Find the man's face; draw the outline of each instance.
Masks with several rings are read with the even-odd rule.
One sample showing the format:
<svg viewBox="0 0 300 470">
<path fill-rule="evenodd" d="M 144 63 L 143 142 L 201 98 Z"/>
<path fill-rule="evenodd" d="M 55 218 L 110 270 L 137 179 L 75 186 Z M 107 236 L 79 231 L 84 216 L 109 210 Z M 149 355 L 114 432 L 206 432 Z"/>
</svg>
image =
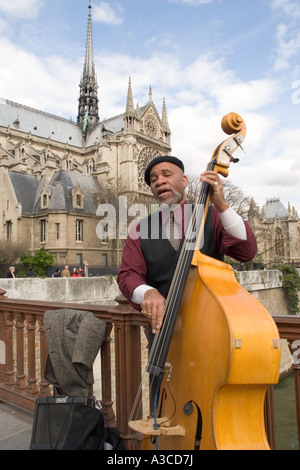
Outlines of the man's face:
<svg viewBox="0 0 300 470">
<path fill-rule="evenodd" d="M 185 201 L 186 197 L 185 193 L 185 189 L 187 185 L 187 179 L 180 168 L 172 163 L 168 162 L 162 162 L 153 167 L 150 172 L 150 187 L 155 199 L 158 204 L 167 204 L 170 206 L 173 204 L 180 204 Z"/>
</svg>

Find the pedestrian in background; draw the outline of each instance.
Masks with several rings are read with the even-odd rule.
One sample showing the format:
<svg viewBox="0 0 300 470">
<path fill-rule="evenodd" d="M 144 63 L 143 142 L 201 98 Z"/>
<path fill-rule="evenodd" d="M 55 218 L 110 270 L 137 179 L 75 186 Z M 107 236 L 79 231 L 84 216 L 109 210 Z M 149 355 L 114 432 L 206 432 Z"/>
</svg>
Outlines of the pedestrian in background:
<svg viewBox="0 0 300 470">
<path fill-rule="evenodd" d="M 8 270 L 7 278 L 15 278 L 18 276 L 15 273 L 15 268 L 16 267 L 13 266 L 9 267 L 9 272 Z"/>
<path fill-rule="evenodd" d="M 62 271 L 61 276 L 64 277 L 70 277 L 70 275 L 69 266 L 66 265 Z"/>
</svg>

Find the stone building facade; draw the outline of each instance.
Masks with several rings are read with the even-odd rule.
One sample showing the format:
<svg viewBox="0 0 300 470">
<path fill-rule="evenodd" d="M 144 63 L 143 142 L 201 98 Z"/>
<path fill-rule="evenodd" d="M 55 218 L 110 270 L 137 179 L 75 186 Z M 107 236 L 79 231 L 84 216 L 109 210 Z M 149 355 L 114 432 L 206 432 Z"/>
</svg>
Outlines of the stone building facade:
<svg viewBox="0 0 300 470">
<path fill-rule="evenodd" d="M 278 198 L 267 199 L 261 210 L 252 199 L 248 216 L 249 223 L 253 229 L 257 239 L 258 247 L 258 257 L 257 261 L 268 267 L 280 264 L 295 264 L 296 267 L 300 267 L 300 220 L 296 210 L 289 204 L 287 209 Z"/>
<path fill-rule="evenodd" d="M 0 241 L 23 244 L 24 252 L 28 249 L 31 253 L 43 247 L 55 256 L 55 266 L 84 266 L 94 269 L 93 274 L 102 274 L 104 268 L 119 267 L 128 225 L 133 218 L 143 215 L 143 208 L 149 213 L 153 200 L 143 178 L 145 167 L 150 160 L 160 154 L 167 155 L 171 154 L 171 137 L 165 100 L 163 99 L 160 115 L 153 101 L 151 86 L 146 106 L 134 105 L 131 79 L 125 84 L 124 103 L 124 113 L 101 121 L 96 74 L 93 55 L 92 28 L 92 9 L 90 1 L 89 7 L 85 61 L 79 85 L 80 89 L 77 122 L 72 121 L 4 99 L 0 99 L 0 208 L 1 212 Z M 252 201 L 249 213 L 249 221 L 257 237 L 259 249 L 257 260 L 269 267 L 281 263 L 300 263 L 300 220 L 294 208 L 285 209 L 279 200 L 268 200 L 261 210 Z"/>
<path fill-rule="evenodd" d="M 0 201 L 1 213 L 0 240 L 21 243 L 32 252 L 42 247 L 54 255 L 56 265 L 86 265 L 90 267 L 119 266 L 124 235 L 120 238 L 118 229 L 114 239 L 105 236 L 106 226 L 99 232 L 99 223 L 103 218 L 97 208 L 106 202 L 118 207 L 118 197 L 122 195 L 128 207 L 137 200 L 149 205 L 151 200 L 149 189 L 143 181 L 144 168 L 151 159 L 159 154 L 171 154 L 171 133 L 169 127 L 165 99 L 162 103 L 162 111 L 160 116 L 152 99 L 152 90 L 150 86 L 148 103 L 141 107 L 134 104 L 131 79 L 124 94 L 124 113 L 104 120 L 100 119 L 97 83 L 93 55 L 91 1 L 89 5 L 86 52 L 81 79 L 77 122 L 62 118 L 3 99 L 0 100 Z"/>
</svg>

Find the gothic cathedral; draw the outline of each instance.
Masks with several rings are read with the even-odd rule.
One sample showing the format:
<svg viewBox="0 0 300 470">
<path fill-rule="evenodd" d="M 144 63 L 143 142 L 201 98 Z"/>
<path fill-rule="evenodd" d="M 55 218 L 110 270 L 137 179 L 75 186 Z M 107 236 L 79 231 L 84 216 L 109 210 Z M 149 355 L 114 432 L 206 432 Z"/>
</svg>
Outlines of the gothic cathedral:
<svg viewBox="0 0 300 470">
<path fill-rule="evenodd" d="M 66 119 L 3 99 L 0 102 L 0 178 L 1 192 L 0 201 L 2 218 L 0 236 L 0 241 L 23 244 L 24 251 L 34 252 L 42 247 L 55 256 L 55 266 L 83 266 L 88 273 L 96 275 L 119 265 L 125 236 L 119 237 L 118 216 L 118 207 L 115 213 L 117 230 L 111 231 L 112 237 L 107 237 L 108 223 L 99 230 L 99 222 L 104 214 L 98 210 L 106 204 L 118 205 L 119 196 L 126 198 L 127 208 L 137 201 L 149 206 L 152 199 L 148 188 L 143 181 L 144 168 L 151 159 L 160 154 L 167 155 L 171 152 L 170 141 L 171 133 L 169 127 L 165 99 L 162 103 L 162 111 L 160 116 L 152 99 L 152 89 L 149 87 L 149 101 L 145 106 L 134 105 L 131 79 L 129 78 L 127 92 L 124 96 L 124 113 L 104 120 L 100 119 L 98 89 L 93 54 L 92 31 L 92 9 L 90 1 L 89 6 L 85 61 L 81 77 L 77 123 Z"/>
</svg>

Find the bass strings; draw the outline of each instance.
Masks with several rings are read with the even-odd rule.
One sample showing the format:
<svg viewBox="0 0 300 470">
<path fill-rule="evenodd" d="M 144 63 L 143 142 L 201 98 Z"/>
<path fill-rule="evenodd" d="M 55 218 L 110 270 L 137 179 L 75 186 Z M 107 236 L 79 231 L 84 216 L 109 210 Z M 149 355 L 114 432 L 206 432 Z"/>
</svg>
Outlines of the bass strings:
<svg viewBox="0 0 300 470">
<path fill-rule="evenodd" d="M 185 272 L 190 264 L 193 253 L 191 250 L 187 249 L 187 245 L 195 234 L 195 227 L 197 227 L 197 222 L 200 227 L 199 221 L 199 217 L 203 211 L 203 207 L 207 201 L 207 197 L 210 187 L 209 183 L 202 183 L 197 203 L 193 210 L 191 219 L 188 225 L 187 231 L 183 241 L 180 254 L 170 287 L 165 306 L 165 314 L 162 328 L 156 333 L 148 359 L 148 367 L 151 362 L 158 346 L 157 343 L 164 344 L 166 333 L 167 332 L 173 317 L 175 307 L 178 302 L 178 298 L 180 291 L 179 287 L 182 281 L 182 273 Z M 210 162 L 208 169 L 213 169 L 214 163 Z M 205 226 L 202 223 L 202 228 Z"/>
<path fill-rule="evenodd" d="M 186 272 L 187 268 L 191 261 L 191 250 L 187 250 L 187 245 L 195 234 L 195 227 L 197 227 L 197 222 L 206 202 L 210 187 L 209 183 L 202 183 L 198 199 L 194 208 L 182 243 L 181 250 L 175 271 L 171 283 L 165 305 L 165 313 L 162 327 L 156 334 L 150 351 L 148 355 L 148 360 L 146 369 L 143 375 L 148 377 L 147 369 L 151 363 L 156 352 L 159 351 L 158 359 L 161 359 L 162 349 L 159 345 L 163 345 L 165 341 L 166 333 L 170 327 L 171 322 L 173 318 L 175 307 L 178 302 L 178 295 L 179 291 L 178 286 L 181 284 L 182 272 Z M 130 416 L 128 421 L 133 421 L 141 413 L 142 399 L 142 394 L 143 378 L 138 389 Z M 207 165 L 207 170 L 213 170 L 215 164 L 213 160 Z M 150 383 L 150 390 L 155 376 L 154 374 Z M 157 370 L 158 366 L 156 364 L 154 370 Z M 205 227 L 203 223 L 202 228 Z"/>
</svg>

